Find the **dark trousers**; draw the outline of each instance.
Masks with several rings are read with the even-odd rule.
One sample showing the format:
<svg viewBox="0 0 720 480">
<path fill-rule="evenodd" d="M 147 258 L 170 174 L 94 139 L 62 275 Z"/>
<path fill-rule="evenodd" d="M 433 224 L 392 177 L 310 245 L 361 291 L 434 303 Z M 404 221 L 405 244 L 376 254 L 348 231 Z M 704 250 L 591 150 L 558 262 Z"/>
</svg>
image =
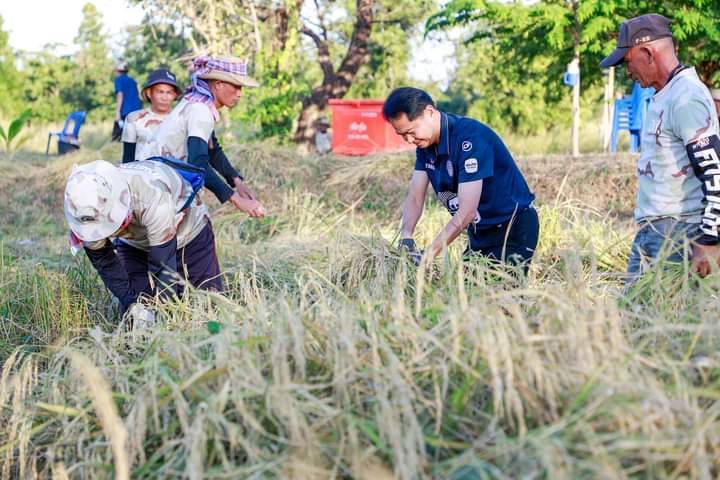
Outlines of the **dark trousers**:
<svg viewBox="0 0 720 480">
<path fill-rule="evenodd" d="M 111 136 L 111 141 L 116 142 L 114 141 L 120 142 L 122 137 L 123 127 L 121 127 L 118 121 L 114 121 Z M 121 121 L 125 121 L 127 114 L 123 114 L 125 115 L 121 115 Z"/>
<path fill-rule="evenodd" d="M 178 250 L 176 255 L 178 274 L 196 288 L 221 292 L 224 290 L 223 284 L 215 247 L 214 234 L 210 222 L 209 222 L 194 239 L 184 247 Z M 148 253 L 144 251 L 121 242 L 116 242 L 116 252 L 128 275 L 132 288 L 137 292 L 142 292 L 148 295 L 152 296 L 154 292 L 150 286 L 148 271 Z M 182 295 L 182 287 L 177 293 Z"/>
<path fill-rule="evenodd" d="M 515 214 L 514 218 L 504 223 L 476 230 L 472 224 L 469 228 L 469 248 L 465 254 L 475 253 L 480 254 L 489 258 L 514 265 L 523 265 L 526 272 L 536 248 L 539 236 L 539 219 L 535 207 L 529 207 Z"/>
</svg>

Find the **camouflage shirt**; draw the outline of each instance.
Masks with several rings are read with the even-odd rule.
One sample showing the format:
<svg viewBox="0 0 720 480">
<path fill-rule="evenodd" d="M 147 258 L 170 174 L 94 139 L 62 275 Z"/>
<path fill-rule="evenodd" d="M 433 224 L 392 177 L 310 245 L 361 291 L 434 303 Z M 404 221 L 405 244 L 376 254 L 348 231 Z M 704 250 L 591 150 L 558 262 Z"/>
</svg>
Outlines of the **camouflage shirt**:
<svg viewBox="0 0 720 480">
<path fill-rule="evenodd" d="M 176 236 L 178 249 L 184 247 L 197 236 L 208 222 L 208 212 L 206 206 L 200 203 L 198 196 L 194 199 L 190 206 L 181 212 L 177 212 L 185 203 L 192 191 L 192 186 L 169 166 L 152 160 L 122 164 L 118 168 L 125 176 L 129 186 L 132 220 L 128 226 L 117 234 L 117 238 L 131 246 L 147 251 L 152 247 L 164 244 Z M 84 242 L 87 248 L 97 250 L 105 245 L 106 239 L 95 242 Z"/>
<path fill-rule="evenodd" d="M 126 143 L 136 143 L 135 156 L 135 160 L 143 160 L 150 156 L 145 153 L 148 149 L 148 145 L 155 131 L 162 122 L 169 114 L 159 114 L 152 111 L 153 110 L 149 108 L 133 112 L 126 117 L 122 135 L 122 141 Z"/>
<path fill-rule="evenodd" d="M 692 67 L 679 73 L 663 88 L 653 96 L 645 119 L 641 136 L 641 154 L 637 162 L 638 183 L 637 206 L 635 210 L 635 218 L 638 222 L 663 217 L 675 217 L 691 223 L 700 223 L 704 209 L 702 184 L 693 171 L 685 146 L 696 140 L 718 134 L 718 121 L 711 96 L 707 88 L 701 81 Z"/>
</svg>

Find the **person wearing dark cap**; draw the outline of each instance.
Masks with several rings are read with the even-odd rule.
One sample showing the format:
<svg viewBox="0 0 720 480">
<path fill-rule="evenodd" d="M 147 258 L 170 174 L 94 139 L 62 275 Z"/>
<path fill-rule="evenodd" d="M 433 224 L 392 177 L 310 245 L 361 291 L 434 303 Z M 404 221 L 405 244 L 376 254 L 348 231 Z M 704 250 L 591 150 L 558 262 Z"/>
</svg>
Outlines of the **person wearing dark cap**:
<svg viewBox="0 0 720 480">
<path fill-rule="evenodd" d="M 151 72 L 146 82 L 143 86 L 142 95 L 143 99 L 150 103 L 150 107 L 130 113 L 126 118 L 122 133 L 123 149 L 122 162 L 126 163 L 137 160 L 144 160 L 149 156 L 144 153 L 155 130 L 172 110 L 174 101 L 181 92 L 174 74 L 168 70 L 162 68 Z"/>
<path fill-rule="evenodd" d="M 625 64 L 629 76 L 643 87 L 652 87 L 656 90 L 645 118 L 641 136 L 641 152 L 637 162 L 638 182 L 637 204 L 635 214 L 638 230 L 634 239 L 629 260 L 626 284 L 630 286 L 665 253 L 673 263 L 687 260 L 686 251 L 691 255 L 693 271 L 704 277 L 717 266 L 720 255 L 720 143 L 717 118 L 710 93 L 693 68 L 683 65 L 678 60 L 668 18 L 657 14 L 646 14 L 621 23 L 616 49 L 599 64 L 604 68 Z"/>
<path fill-rule="evenodd" d="M 116 76 L 114 82 L 115 96 L 116 100 L 115 119 L 112 134 L 112 141 L 120 141 L 124 122 L 128 114 L 142 108 L 142 104 L 139 98 L 137 84 L 134 79 L 128 75 L 128 64 L 122 61 L 116 68 Z"/>
<path fill-rule="evenodd" d="M 323 116 L 316 121 L 315 146 L 316 152 L 320 155 L 324 155 L 328 153 L 332 150 L 332 133 L 329 131 L 330 123 L 327 117 Z"/>
</svg>

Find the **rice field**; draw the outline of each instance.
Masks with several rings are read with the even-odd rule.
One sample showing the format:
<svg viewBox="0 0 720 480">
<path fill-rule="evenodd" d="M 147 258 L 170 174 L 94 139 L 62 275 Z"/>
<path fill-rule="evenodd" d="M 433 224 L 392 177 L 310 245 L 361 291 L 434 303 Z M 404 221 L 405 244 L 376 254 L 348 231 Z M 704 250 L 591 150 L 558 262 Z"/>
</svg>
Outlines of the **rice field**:
<svg viewBox="0 0 720 480">
<path fill-rule="evenodd" d="M 60 202 L 64 179 L 74 162 L 118 158 L 117 146 L 104 145 L 58 159 L 28 154 L 3 165 L 0 195 L 0 478 L 106 479 L 206 478 L 369 479 L 710 479 L 720 474 L 720 275 L 701 280 L 689 276 L 682 266 L 656 269 L 629 293 L 620 284 L 632 236 L 631 212 L 635 194 L 632 157 L 589 156 L 575 161 L 563 156 L 527 156 L 519 162 L 538 198 L 542 238 L 528 279 L 477 260 L 461 262 L 462 245 L 453 245 L 431 271 L 419 271 L 394 248 L 400 208 L 413 162 L 409 154 L 360 158 L 297 158 L 291 151 L 270 145 L 225 146 L 269 210 L 268 217 L 257 222 L 212 203 L 218 250 L 229 288 L 227 296 L 195 291 L 160 311 L 161 323 L 148 331 L 128 332 L 118 327 L 117 308 L 85 258 L 69 256 Z M 415 240 L 426 246 L 448 216 L 430 200 Z"/>
</svg>

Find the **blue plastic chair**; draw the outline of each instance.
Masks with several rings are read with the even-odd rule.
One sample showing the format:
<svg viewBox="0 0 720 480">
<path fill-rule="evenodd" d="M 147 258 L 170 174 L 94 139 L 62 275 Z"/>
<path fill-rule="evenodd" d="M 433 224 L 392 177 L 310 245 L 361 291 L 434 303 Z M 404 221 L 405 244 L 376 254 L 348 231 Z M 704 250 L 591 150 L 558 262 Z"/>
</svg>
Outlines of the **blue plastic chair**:
<svg viewBox="0 0 720 480">
<path fill-rule="evenodd" d="M 630 98 L 625 97 L 615 101 L 614 107 L 613 120 L 610 143 L 610 152 L 615 153 L 617 149 L 618 137 L 620 131 L 625 130 L 630 131 L 632 102 Z M 631 132 L 631 151 L 634 143 Z"/>
<path fill-rule="evenodd" d="M 635 152 L 639 151 L 641 146 L 641 135 L 644 119 L 650 102 L 655 90 L 653 87 L 643 88 L 636 81 L 631 94 L 615 101 L 610 147 L 610 151 L 616 153 L 619 132 L 626 129 L 630 135 L 630 151 Z"/>
<path fill-rule="evenodd" d="M 74 111 L 68 115 L 62 131 L 58 132 L 49 132 L 46 150 L 46 155 L 49 155 L 49 150 L 51 138 L 55 135 L 58 139 L 58 154 L 63 154 L 69 151 L 79 148 L 79 132 L 86 118 L 86 112 L 82 111 Z"/>
</svg>

